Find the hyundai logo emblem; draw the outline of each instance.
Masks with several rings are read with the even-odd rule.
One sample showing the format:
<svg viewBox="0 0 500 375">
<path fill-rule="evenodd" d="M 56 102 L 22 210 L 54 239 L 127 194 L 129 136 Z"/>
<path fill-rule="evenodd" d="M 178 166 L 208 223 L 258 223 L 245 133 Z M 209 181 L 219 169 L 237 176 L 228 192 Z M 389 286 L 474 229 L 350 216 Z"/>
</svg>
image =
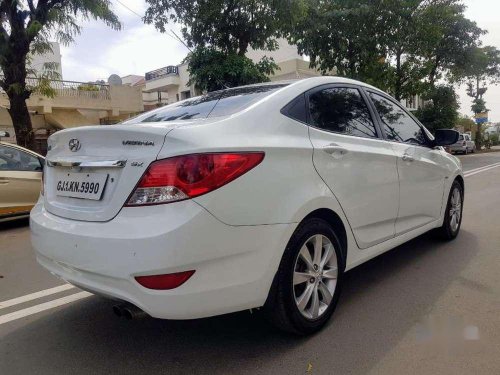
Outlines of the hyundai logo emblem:
<svg viewBox="0 0 500 375">
<path fill-rule="evenodd" d="M 77 139 L 71 139 L 69 142 L 69 148 L 72 152 L 76 152 L 77 151 L 81 148 L 81 144 L 79 140 Z"/>
</svg>

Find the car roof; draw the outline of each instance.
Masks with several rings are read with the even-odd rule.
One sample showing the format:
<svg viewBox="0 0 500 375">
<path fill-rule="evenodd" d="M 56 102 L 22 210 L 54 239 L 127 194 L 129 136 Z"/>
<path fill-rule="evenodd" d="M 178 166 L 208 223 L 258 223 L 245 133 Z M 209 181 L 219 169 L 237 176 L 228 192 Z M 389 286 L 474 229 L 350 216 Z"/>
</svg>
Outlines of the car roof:
<svg viewBox="0 0 500 375">
<path fill-rule="evenodd" d="M 331 84 L 348 84 L 369 89 L 390 97 L 389 94 L 375 87 L 362 82 L 347 78 L 332 76 L 318 76 L 306 78 L 282 80 L 265 82 L 232 87 L 210 92 L 194 97 L 182 100 L 181 102 L 194 101 L 202 97 L 222 95 L 228 93 L 248 90 L 250 91 L 255 88 L 270 86 L 276 87 L 277 91 L 265 98 L 258 100 L 249 107 L 249 109 L 259 104 L 263 101 L 270 100 L 281 100 L 275 94 L 287 92 L 292 95 L 301 93 L 322 85 Z M 150 115 L 164 111 L 166 107 L 173 106 L 180 102 L 176 102 L 163 107 L 144 112 Z M 134 124 L 145 114 L 140 114 L 139 116 L 127 120 L 122 124 Z M 192 121 L 204 120 L 208 119 L 205 117 L 196 119 Z"/>
<path fill-rule="evenodd" d="M 26 148 L 20 146 L 16 144 L 0 141 L 0 145 L 3 145 L 9 147 L 15 148 L 22 151 L 26 152 L 40 158 L 46 159 L 43 156 L 33 151 Z"/>
<path fill-rule="evenodd" d="M 388 95 L 389 94 L 380 89 L 376 87 L 360 81 L 348 78 L 341 77 L 335 76 L 319 76 L 315 77 L 311 77 L 302 79 L 295 80 L 281 81 L 277 81 L 274 83 L 285 82 L 289 82 L 291 87 L 302 82 L 307 84 L 311 86 L 318 86 L 324 84 L 347 84 L 360 86 L 375 91 Z"/>
<path fill-rule="evenodd" d="M 376 87 L 360 81 L 348 78 L 341 77 L 335 76 L 315 76 L 317 77 L 300 78 L 294 79 L 282 80 L 259 83 L 249 85 L 239 86 L 220 90 L 217 92 L 223 91 L 242 88 L 249 87 L 255 87 L 273 85 L 281 85 L 290 87 L 292 86 L 301 85 L 316 86 L 324 84 L 334 84 L 339 83 L 356 85 L 371 89 L 388 95 L 382 90 Z"/>
</svg>

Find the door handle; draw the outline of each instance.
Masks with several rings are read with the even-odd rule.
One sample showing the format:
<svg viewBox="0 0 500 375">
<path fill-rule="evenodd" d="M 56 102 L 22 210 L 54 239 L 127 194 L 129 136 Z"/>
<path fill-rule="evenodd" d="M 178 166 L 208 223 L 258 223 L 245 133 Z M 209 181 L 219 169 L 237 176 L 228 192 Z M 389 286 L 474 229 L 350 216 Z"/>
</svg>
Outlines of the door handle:
<svg viewBox="0 0 500 375">
<path fill-rule="evenodd" d="M 342 156 L 348 153 L 348 150 L 336 144 L 332 143 L 332 144 L 327 145 L 322 148 L 323 151 L 331 155 L 338 155 Z"/>
<path fill-rule="evenodd" d="M 415 160 L 413 157 L 407 154 L 404 154 L 402 157 L 402 159 L 403 161 L 412 162 Z"/>
</svg>

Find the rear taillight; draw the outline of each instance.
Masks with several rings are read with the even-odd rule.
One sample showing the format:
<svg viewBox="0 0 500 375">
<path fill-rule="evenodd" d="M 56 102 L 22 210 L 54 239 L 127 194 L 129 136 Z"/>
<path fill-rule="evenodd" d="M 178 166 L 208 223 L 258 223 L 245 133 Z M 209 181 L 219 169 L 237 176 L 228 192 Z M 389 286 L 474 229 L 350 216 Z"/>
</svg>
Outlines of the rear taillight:
<svg viewBox="0 0 500 375">
<path fill-rule="evenodd" d="M 258 165 L 264 158 L 264 152 L 246 152 L 244 153 L 211 153 L 184 155 L 156 161 L 149 166 L 127 201 L 126 206 L 135 206 L 170 203 L 199 196 L 214 190 L 232 181 Z"/>
</svg>

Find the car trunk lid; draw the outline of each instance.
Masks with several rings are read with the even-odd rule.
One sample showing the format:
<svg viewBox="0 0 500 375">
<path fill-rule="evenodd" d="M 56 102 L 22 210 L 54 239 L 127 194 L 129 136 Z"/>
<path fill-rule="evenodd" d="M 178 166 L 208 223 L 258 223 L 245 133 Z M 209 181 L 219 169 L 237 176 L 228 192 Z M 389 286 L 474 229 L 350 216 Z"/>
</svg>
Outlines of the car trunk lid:
<svg viewBox="0 0 500 375">
<path fill-rule="evenodd" d="M 177 124 L 122 125 L 84 127 L 58 132 L 51 136 L 44 177 L 45 181 L 44 204 L 49 212 L 61 217 L 85 221 L 108 221 L 117 215 L 149 164 L 155 160 L 163 145 L 165 137 Z"/>
</svg>

